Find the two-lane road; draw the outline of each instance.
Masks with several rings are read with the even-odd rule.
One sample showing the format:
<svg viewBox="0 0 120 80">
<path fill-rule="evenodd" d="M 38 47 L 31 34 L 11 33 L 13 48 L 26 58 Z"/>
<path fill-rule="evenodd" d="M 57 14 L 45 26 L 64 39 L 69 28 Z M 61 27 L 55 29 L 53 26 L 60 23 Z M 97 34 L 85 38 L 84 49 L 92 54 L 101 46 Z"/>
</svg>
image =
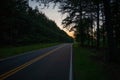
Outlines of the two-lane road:
<svg viewBox="0 0 120 80">
<path fill-rule="evenodd" d="M 13 57 L 3 60 L 0 61 L 0 80 L 72 80 L 72 44 L 60 44 L 62 45 L 54 46 L 49 48 L 41 49 L 43 50 L 38 50 L 26 53 L 25 54 Z"/>
</svg>

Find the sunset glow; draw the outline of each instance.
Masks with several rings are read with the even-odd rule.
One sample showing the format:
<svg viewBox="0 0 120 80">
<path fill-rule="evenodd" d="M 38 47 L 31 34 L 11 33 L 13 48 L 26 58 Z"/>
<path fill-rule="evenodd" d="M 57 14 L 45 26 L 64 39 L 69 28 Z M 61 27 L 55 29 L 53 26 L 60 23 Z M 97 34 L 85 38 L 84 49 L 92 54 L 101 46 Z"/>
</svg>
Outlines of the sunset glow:
<svg viewBox="0 0 120 80">
<path fill-rule="evenodd" d="M 61 23 L 62 21 L 65 17 L 65 15 L 62 15 L 59 11 L 58 13 L 59 10 L 57 5 L 54 9 L 53 6 L 53 4 L 50 5 L 49 8 L 46 8 L 42 9 L 41 6 L 38 5 L 40 4 L 33 1 L 28 3 L 30 4 L 29 5 L 33 8 L 36 8 L 34 7 L 38 6 L 39 10 L 40 11 L 44 13 L 48 18 L 56 22 L 56 23 L 60 29 L 65 31 L 68 35 L 74 38 L 74 32 L 69 32 L 68 30 L 64 29 L 63 30 L 63 25 Z"/>
</svg>

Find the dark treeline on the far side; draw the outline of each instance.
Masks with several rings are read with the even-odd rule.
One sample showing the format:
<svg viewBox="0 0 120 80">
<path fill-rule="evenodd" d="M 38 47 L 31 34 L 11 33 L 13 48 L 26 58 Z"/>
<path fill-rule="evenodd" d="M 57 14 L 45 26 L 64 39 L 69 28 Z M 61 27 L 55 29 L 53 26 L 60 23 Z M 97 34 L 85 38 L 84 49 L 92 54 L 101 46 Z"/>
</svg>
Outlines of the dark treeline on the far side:
<svg viewBox="0 0 120 80">
<path fill-rule="evenodd" d="M 39 12 L 37 7 L 34 9 L 30 8 L 28 4 L 28 0 L 2 0 L 0 3 L 0 44 L 1 46 L 10 45 L 22 45 L 29 44 L 42 43 L 46 43 L 63 42 L 71 42 L 72 40 L 72 38 L 68 37 L 68 35 L 63 31 L 58 28 L 55 22 L 49 19 L 41 12 Z"/>
</svg>

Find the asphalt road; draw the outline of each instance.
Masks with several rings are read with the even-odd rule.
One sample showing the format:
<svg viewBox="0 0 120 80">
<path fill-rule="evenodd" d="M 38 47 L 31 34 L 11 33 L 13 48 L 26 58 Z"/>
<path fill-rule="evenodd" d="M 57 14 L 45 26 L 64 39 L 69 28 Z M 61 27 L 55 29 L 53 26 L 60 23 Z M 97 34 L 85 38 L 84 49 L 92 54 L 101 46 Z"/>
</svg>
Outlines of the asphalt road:
<svg viewBox="0 0 120 80">
<path fill-rule="evenodd" d="M 72 44 L 63 44 L 59 45 L 47 48 L 40 50 L 33 51 L 25 53 L 21 55 L 15 56 L 7 59 L 1 60 L 0 61 L 0 80 L 72 80 Z"/>
</svg>

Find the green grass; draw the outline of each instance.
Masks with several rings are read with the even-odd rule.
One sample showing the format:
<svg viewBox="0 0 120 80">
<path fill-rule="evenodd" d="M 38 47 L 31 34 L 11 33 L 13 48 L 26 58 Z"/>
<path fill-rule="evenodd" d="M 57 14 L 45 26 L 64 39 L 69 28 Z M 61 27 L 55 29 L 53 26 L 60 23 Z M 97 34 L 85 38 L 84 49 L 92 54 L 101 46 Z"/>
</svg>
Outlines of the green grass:
<svg viewBox="0 0 120 80">
<path fill-rule="evenodd" d="M 4 58 L 15 55 L 23 53 L 29 51 L 40 49 L 52 46 L 59 44 L 60 43 L 51 43 L 47 44 L 36 44 L 24 46 L 14 47 L 8 47 L 0 48 L 0 59 L 3 58 Z"/>
<path fill-rule="evenodd" d="M 93 53 L 88 49 L 79 47 L 76 45 L 73 46 L 74 50 L 74 59 L 73 57 L 74 61 L 73 62 L 74 66 L 73 64 L 74 70 L 74 77 L 75 79 L 73 80 L 106 80 L 104 75 L 106 74 L 104 74 L 103 65 L 98 63 L 97 62 L 92 60 L 90 57 L 90 56 L 94 54 L 95 53 Z"/>
</svg>

